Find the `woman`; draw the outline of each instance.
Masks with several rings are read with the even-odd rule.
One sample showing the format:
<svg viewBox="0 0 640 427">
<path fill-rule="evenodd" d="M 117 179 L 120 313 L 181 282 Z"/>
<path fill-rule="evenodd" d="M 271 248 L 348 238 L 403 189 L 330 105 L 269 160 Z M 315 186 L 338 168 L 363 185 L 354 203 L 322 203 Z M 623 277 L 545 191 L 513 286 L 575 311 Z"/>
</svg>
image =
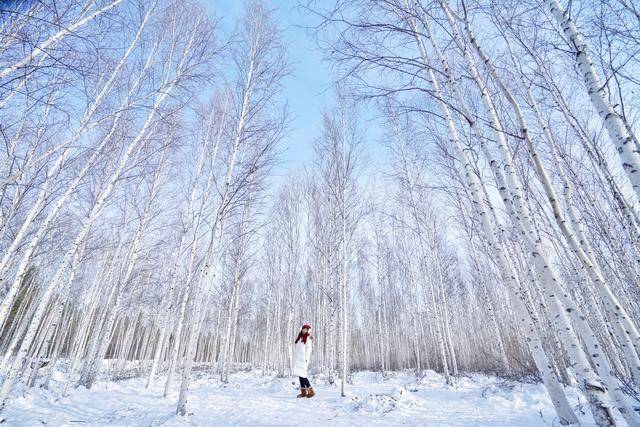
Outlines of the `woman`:
<svg viewBox="0 0 640 427">
<path fill-rule="evenodd" d="M 312 349 L 312 342 L 313 338 L 310 334 L 311 325 L 304 324 L 295 342 L 295 345 L 293 361 L 293 374 L 299 376 L 301 393 L 296 397 L 306 397 L 310 398 L 314 396 L 315 393 L 309 382 L 307 369 L 308 369 L 309 360 Z"/>
</svg>

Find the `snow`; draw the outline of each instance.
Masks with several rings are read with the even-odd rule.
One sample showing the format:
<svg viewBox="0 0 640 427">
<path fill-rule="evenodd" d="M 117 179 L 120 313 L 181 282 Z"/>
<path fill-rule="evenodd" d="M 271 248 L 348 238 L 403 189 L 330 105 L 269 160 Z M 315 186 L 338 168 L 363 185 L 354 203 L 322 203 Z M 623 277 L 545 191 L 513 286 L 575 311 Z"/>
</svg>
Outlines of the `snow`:
<svg viewBox="0 0 640 427">
<path fill-rule="evenodd" d="M 341 397 L 339 383 L 331 385 L 322 377 L 311 378 L 317 396 L 311 399 L 297 399 L 297 378 L 282 378 L 257 370 L 232 373 L 227 384 L 221 383 L 216 377 L 200 374 L 193 380 L 188 401 L 189 414 L 184 417 L 175 415 L 178 387 L 166 398 L 162 398 L 163 384 L 162 377 L 153 388 L 145 389 L 145 378 L 97 382 L 91 390 L 82 388 L 74 389 L 64 398 L 56 386 L 50 390 L 34 389 L 26 396 L 15 396 L 0 416 L 4 426 L 69 425 L 118 426 L 205 426 L 214 425 L 237 426 L 361 425 L 374 426 L 417 425 L 440 426 L 535 426 L 560 425 L 542 385 L 512 382 L 482 375 L 474 375 L 458 379 L 454 387 L 447 386 L 442 377 L 431 370 L 418 377 L 410 372 L 383 373 L 366 371 L 352 374 L 347 397 Z M 589 415 L 578 412 L 583 426 L 594 425 Z M 568 390 L 572 404 L 579 405 L 578 394 L 573 390 Z M 587 410 L 583 400 L 578 408 Z"/>
</svg>

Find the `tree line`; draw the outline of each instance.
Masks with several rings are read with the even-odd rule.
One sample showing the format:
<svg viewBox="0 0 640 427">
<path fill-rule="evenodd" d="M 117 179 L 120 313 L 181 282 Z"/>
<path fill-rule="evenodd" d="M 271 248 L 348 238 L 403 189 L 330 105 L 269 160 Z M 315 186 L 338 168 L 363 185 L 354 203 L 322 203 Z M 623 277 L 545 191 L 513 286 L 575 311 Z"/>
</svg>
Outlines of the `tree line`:
<svg viewBox="0 0 640 427">
<path fill-rule="evenodd" d="M 353 369 L 439 371 L 450 385 L 468 371 L 543 381 L 562 424 L 578 422 L 563 386 L 577 385 L 598 425 L 640 424 L 634 405 L 640 384 L 638 316 L 640 154 L 637 135 L 639 13 L 633 2 L 510 0 L 349 0 L 329 5 L 311 0 L 298 7 L 318 23 L 310 32 L 336 72 L 333 107 L 326 109 L 312 144 L 312 161 L 276 179 L 283 142 L 292 122 L 284 91 L 296 53 L 288 50 L 272 9 L 261 1 L 247 1 L 231 35 L 225 33 L 198 2 L 122 0 L 9 2 L 3 9 L 0 33 L 0 122 L 2 139 L 0 344 L 3 404 L 34 386 L 59 388 L 64 395 L 73 387 L 90 387 L 99 378 L 147 377 L 147 388 L 162 380 L 165 396 L 177 395 L 177 412 L 185 415 L 192 372 L 207 371 L 226 381 L 231 370 L 251 366 L 288 376 L 298 324 L 311 321 L 315 341 L 313 372 L 345 392 Z M 381 135 L 369 133 L 366 110 L 374 115 Z M 65 379 L 51 381 L 58 369 Z"/>
</svg>

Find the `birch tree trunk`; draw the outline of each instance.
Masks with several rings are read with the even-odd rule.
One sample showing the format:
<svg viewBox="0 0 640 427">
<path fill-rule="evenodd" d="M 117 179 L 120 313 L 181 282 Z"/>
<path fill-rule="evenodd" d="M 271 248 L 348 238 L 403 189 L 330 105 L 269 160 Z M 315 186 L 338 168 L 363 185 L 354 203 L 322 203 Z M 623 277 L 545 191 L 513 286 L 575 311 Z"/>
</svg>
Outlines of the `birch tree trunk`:
<svg viewBox="0 0 640 427">
<path fill-rule="evenodd" d="M 587 46 L 580 34 L 568 11 L 564 10 L 558 0 L 546 0 L 545 4 L 558 23 L 567 39 L 569 45 L 575 53 L 576 61 L 585 81 L 587 92 L 594 107 L 603 121 L 611 140 L 614 144 L 624 170 L 631 183 L 636 194 L 640 199 L 640 154 L 634 142 L 635 136 L 628 131 L 619 115 L 608 100 L 605 91 L 606 85 L 603 84 L 598 75 L 590 57 Z"/>
<path fill-rule="evenodd" d="M 36 59 L 40 56 L 45 54 L 47 49 L 54 46 L 62 39 L 70 34 L 75 32 L 95 18 L 105 12 L 118 6 L 123 0 L 113 0 L 112 2 L 68 26 L 66 26 L 61 30 L 47 39 L 40 45 L 36 47 L 26 56 L 14 64 L 1 70 L 0 71 L 0 80 L 19 69 L 27 65 Z"/>
<path fill-rule="evenodd" d="M 234 132 L 233 144 L 227 164 L 227 170 L 223 186 L 223 191 L 212 227 L 211 237 L 205 252 L 205 258 L 199 274 L 194 297 L 194 315 L 198 320 L 201 308 L 200 295 L 205 282 L 209 281 L 209 273 L 212 266 L 214 271 L 217 269 L 221 242 L 223 221 L 226 214 L 227 205 L 230 194 L 231 181 L 240 145 L 244 138 L 245 129 L 251 98 L 255 83 L 254 76 L 262 28 L 264 17 L 259 17 L 257 21 L 252 24 L 256 26 L 251 33 L 249 61 L 243 88 L 241 104 Z M 184 416 L 187 412 L 186 407 L 197 334 L 199 330 L 199 324 L 195 323 L 189 330 L 179 398 L 177 408 L 177 414 Z"/>
<path fill-rule="evenodd" d="M 471 193 L 474 198 L 474 205 L 480 217 L 488 241 L 498 260 L 499 269 L 504 282 L 511 286 L 513 298 L 512 299 L 521 320 L 530 326 L 523 328 L 528 337 L 529 346 L 538 368 L 542 374 L 548 392 L 562 424 L 577 424 L 577 418 L 573 412 L 561 387 L 552 371 L 546 355 L 543 350 L 535 328 L 517 293 L 518 286 L 510 270 L 509 263 L 499 243 L 489 217 L 484 207 L 484 202 L 481 197 L 480 186 L 465 152 L 461 149 L 456 129 L 446 104 L 440 100 L 440 105 L 447 122 L 447 128 L 458 157 L 462 160 L 465 168 L 465 176 Z M 422 55 L 428 70 L 430 81 L 439 99 L 442 100 L 437 80 L 431 68 L 426 49 L 413 20 L 408 20 L 413 28 Z M 426 29 L 433 46 L 442 64 L 448 79 L 465 110 L 465 104 L 457 89 L 456 85 L 447 63 L 435 42 L 428 26 L 428 21 L 424 18 L 422 22 Z M 442 4 L 446 12 L 446 5 Z M 470 68 L 473 64 L 469 62 Z M 470 122 L 473 127 L 474 122 Z"/>
<path fill-rule="evenodd" d="M 48 300 L 61 279 L 69 260 L 75 253 L 87 234 L 93 222 L 102 209 L 106 201 L 133 152 L 140 142 L 145 140 L 161 105 L 176 85 L 178 79 L 184 70 L 185 62 L 196 33 L 198 29 L 198 24 L 193 29 L 191 36 L 181 56 L 173 82 L 169 82 L 169 75 L 165 76 L 164 90 L 156 99 L 152 108 L 142 128 L 138 134 L 131 142 L 122 156 L 115 170 L 111 175 L 109 181 L 92 208 L 90 213 L 85 219 L 82 230 L 78 234 L 70 249 L 65 254 L 54 277 L 48 285 L 43 295 L 42 300 L 30 324 L 29 328 L 11 368 L 0 391 L 0 399 L 3 407 L 17 375 L 27 354 L 28 348 L 36 333 L 38 324 L 42 318 Z"/>
</svg>

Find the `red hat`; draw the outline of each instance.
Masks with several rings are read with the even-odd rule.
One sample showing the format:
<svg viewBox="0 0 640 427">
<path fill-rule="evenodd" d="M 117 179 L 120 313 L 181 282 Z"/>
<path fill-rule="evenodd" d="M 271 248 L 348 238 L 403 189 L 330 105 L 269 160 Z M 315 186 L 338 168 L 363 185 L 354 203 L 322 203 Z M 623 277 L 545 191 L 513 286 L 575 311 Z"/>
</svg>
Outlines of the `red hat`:
<svg viewBox="0 0 640 427">
<path fill-rule="evenodd" d="M 311 326 L 310 325 L 305 323 L 302 327 L 301 329 L 308 328 L 306 329 L 311 329 Z"/>
</svg>

